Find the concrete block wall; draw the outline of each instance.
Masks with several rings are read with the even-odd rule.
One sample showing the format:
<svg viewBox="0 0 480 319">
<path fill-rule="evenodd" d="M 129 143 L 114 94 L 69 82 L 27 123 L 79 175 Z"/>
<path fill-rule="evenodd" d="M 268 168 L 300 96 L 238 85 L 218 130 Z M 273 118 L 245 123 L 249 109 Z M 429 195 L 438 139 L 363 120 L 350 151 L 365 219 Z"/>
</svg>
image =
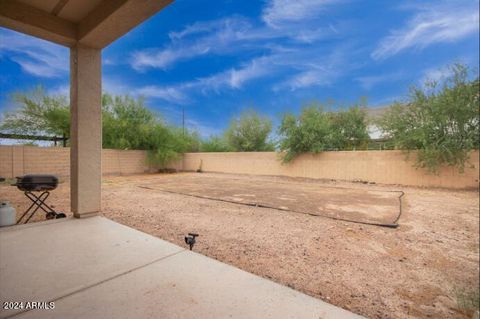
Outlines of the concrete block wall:
<svg viewBox="0 0 480 319">
<path fill-rule="evenodd" d="M 149 172 L 149 167 L 146 163 L 146 152 L 139 150 L 130 150 L 126 151 L 122 150 L 104 149 L 102 152 L 102 173 L 105 175 L 113 175 L 131 174 Z"/>
<path fill-rule="evenodd" d="M 464 173 L 460 174 L 455 168 L 449 167 L 443 168 L 438 175 L 430 174 L 424 170 L 414 168 L 412 164 L 415 154 L 413 153 L 410 160 L 406 161 L 404 153 L 400 151 L 357 151 L 355 152 L 326 152 L 318 154 L 303 154 L 289 164 L 282 164 L 277 153 L 273 152 L 219 153 L 185 153 L 183 158 L 170 164 L 169 167 L 179 170 L 195 171 L 201 167 L 204 172 L 216 172 L 259 175 L 266 175 L 343 180 L 351 181 L 360 180 L 385 184 L 394 184 L 425 187 L 438 187 L 464 189 L 479 189 L 479 151 L 472 152 L 469 163 L 473 166 L 467 166 Z M 69 148 L 53 147 L 49 148 L 26 146 L 0 146 L 0 176 L 9 178 L 30 173 L 50 173 L 65 178 L 69 178 L 70 168 L 69 163 L 70 152 Z M 102 174 L 107 175 L 138 174 L 155 171 L 155 167 L 148 165 L 146 161 L 146 152 L 139 150 L 121 150 L 103 149 L 102 154 Z"/>
<path fill-rule="evenodd" d="M 40 147 L 13 147 L 14 152 L 23 153 L 23 172 L 19 168 L 16 172 L 15 176 L 21 175 L 29 173 L 34 174 L 39 174 L 53 172 L 57 175 L 64 177 L 69 176 L 70 172 L 70 149 L 57 147 L 48 148 Z M 21 165 L 21 163 L 14 160 L 13 165 Z"/>
<path fill-rule="evenodd" d="M 318 154 L 303 154 L 289 164 L 282 164 L 277 153 L 269 152 L 221 153 L 184 153 L 183 164 L 183 170 L 195 171 L 200 168 L 206 172 L 218 172 L 244 174 L 281 176 L 343 180 L 350 181 L 359 180 L 387 184 L 397 184 L 410 186 L 456 188 L 461 189 L 478 189 L 479 183 L 479 151 L 472 152 L 469 163 L 473 166 L 467 166 L 463 175 L 452 167 L 446 167 L 440 170 L 438 175 L 428 173 L 423 169 L 417 169 L 413 166 L 415 153 L 411 153 L 411 158 L 407 161 L 405 155 L 402 151 L 353 151 L 348 152 L 326 152 Z"/>
<path fill-rule="evenodd" d="M 7 178 L 12 178 L 26 174 L 43 174 L 41 173 L 54 174 L 63 178 L 68 178 L 70 174 L 70 149 L 61 147 L 10 146 L 0 145 L 0 176 Z M 106 175 L 137 174 L 147 172 L 151 169 L 146 163 L 146 152 L 139 150 L 120 150 L 104 149 L 102 152 L 102 173 Z"/>
<path fill-rule="evenodd" d="M 14 161 L 13 154 L 13 148 L 9 146 L 1 146 L 0 144 L 0 177 L 9 178 L 14 175 L 14 171 L 13 162 Z M 23 162 L 22 160 L 22 164 L 23 166 Z"/>
</svg>

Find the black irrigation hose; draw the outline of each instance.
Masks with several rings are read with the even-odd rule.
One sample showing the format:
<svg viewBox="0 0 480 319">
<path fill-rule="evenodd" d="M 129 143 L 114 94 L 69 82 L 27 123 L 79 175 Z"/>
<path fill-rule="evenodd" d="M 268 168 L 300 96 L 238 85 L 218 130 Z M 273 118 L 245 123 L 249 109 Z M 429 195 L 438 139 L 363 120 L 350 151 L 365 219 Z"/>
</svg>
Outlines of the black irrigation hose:
<svg viewBox="0 0 480 319">
<path fill-rule="evenodd" d="M 399 201 L 399 213 L 395 220 L 394 220 L 393 224 L 394 224 L 397 226 L 393 228 L 396 228 L 399 226 L 398 223 L 398 222 L 401 216 L 402 212 L 403 205 L 402 204 L 402 199 L 405 194 L 403 191 L 397 191 L 395 192 L 399 192 L 402 194 L 398 197 Z"/>
<path fill-rule="evenodd" d="M 181 195 L 198 198 L 230 203 L 241 205 L 256 207 L 266 208 L 308 215 L 316 217 L 321 217 L 341 221 L 354 223 L 359 224 L 367 225 L 384 227 L 389 228 L 396 228 L 399 226 L 398 222 L 401 216 L 402 212 L 402 197 L 406 194 L 402 191 L 388 191 L 391 192 L 399 192 L 402 194 L 398 197 L 399 201 L 399 212 L 395 220 L 390 224 L 367 222 L 363 222 L 330 216 L 322 215 L 288 209 L 281 208 L 267 205 L 254 203 L 243 203 L 231 200 L 205 196 L 172 191 L 168 190 L 158 189 L 146 186 L 139 186 L 137 187 L 152 190 Z"/>
</svg>

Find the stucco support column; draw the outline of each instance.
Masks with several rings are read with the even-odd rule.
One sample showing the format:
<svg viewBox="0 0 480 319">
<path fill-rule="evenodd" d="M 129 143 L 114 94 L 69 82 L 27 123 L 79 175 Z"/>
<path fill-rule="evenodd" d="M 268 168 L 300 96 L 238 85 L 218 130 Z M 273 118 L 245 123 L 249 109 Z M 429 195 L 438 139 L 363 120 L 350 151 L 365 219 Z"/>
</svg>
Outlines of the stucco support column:
<svg viewBox="0 0 480 319">
<path fill-rule="evenodd" d="M 70 158 L 71 168 L 71 209 L 75 217 L 80 218 L 96 215 L 101 209 L 101 162 L 102 140 L 101 95 L 101 49 L 95 49 L 78 44 L 70 49 L 70 94 L 71 116 L 71 153 Z"/>
</svg>

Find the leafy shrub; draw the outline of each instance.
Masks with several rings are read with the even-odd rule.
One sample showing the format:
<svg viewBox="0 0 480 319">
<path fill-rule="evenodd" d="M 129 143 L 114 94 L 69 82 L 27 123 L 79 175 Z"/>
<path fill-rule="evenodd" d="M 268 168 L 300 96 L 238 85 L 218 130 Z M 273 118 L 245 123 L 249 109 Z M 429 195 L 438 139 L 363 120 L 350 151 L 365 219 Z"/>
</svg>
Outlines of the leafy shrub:
<svg viewBox="0 0 480 319">
<path fill-rule="evenodd" d="M 212 136 L 206 140 L 202 141 L 200 148 L 201 153 L 202 152 L 227 152 L 231 151 L 231 149 L 224 138 L 217 136 Z"/>
<path fill-rule="evenodd" d="M 297 156 L 303 153 L 312 152 L 317 153 L 323 151 L 328 150 L 330 146 L 331 134 L 331 125 L 329 115 L 324 111 L 322 106 L 317 106 L 313 105 L 302 110 L 298 118 L 292 114 L 286 114 L 283 118 L 279 128 L 280 142 L 280 150 L 284 152 L 283 161 L 288 162 L 292 160 Z"/>
<path fill-rule="evenodd" d="M 424 88 L 412 87 L 410 101 L 406 104 L 396 103 L 381 119 L 378 124 L 384 133 L 391 139 L 394 146 L 405 151 L 418 150 L 416 161 L 416 167 L 425 168 L 429 171 L 435 173 L 441 166 L 446 165 L 457 167 L 459 171 L 463 171 L 466 162 L 472 149 L 479 149 L 479 115 L 480 109 L 479 98 L 479 77 L 472 81 L 468 79 L 469 72 L 465 66 L 457 64 L 451 67 L 452 74 L 441 83 L 433 81 L 427 81 Z"/>
<path fill-rule="evenodd" d="M 54 95 L 50 96 L 46 94 L 44 88 L 40 86 L 27 93 L 16 92 L 12 96 L 13 103 L 21 107 L 11 112 L 4 112 L 3 119 L 0 129 L 15 134 L 48 134 L 58 136 L 69 136 L 70 132 L 70 112 L 67 97 L 60 95 Z"/>
<path fill-rule="evenodd" d="M 330 150 L 342 150 L 359 148 L 368 144 L 369 138 L 367 128 L 365 111 L 356 106 L 336 112 L 327 112 L 322 105 L 314 104 L 302 109 L 298 118 L 292 114 L 285 114 L 279 127 L 280 143 L 280 149 L 283 153 L 283 161 L 288 162 L 292 160 L 297 156 L 303 153 L 317 153 Z"/>
<path fill-rule="evenodd" d="M 178 158 L 181 153 L 200 150 L 200 139 L 197 133 L 183 130 L 176 127 L 168 126 L 165 122 L 146 107 L 142 98 L 133 98 L 127 95 L 121 96 L 113 96 L 105 92 L 102 96 L 102 148 L 125 149 L 134 149 L 147 150 L 149 162 L 164 166 L 169 162 Z M 19 105 L 15 111 L 6 113 L 0 129 L 13 133 L 22 134 L 29 133 L 35 135 L 52 134 L 69 136 L 70 124 L 70 109 L 67 98 L 63 96 L 48 96 L 40 86 L 35 91 L 24 93 L 18 93 L 14 95 L 14 101 Z"/>
<path fill-rule="evenodd" d="M 135 99 L 127 95 L 123 96 L 112 96 L 105 92 L 102 96 L 102 140 L 103 148 L 124 149 L 147 149 L 148 140 L 153 128 L 162 122 L 148 109 L 144 106 L 144 102 L 142 98 Z"/>
<path fill-rule="evenodd" d="M 330 113 L 332 125 L 332 129 L 331 148 L 339 150 L 346 150 L 365 149 L 367 146 L 370 139 L 367 126 L 367 118 L 365 110 L 360 108 L 359 106 L 354 106 L 344 110 Z"/>
<path fill-rule="evenodd" d="M 251 151 L 270 151 L 274 149 L 274 145 L 268 141 L 268 137 L 272 129 L 272 124 L 270 119 L 261 116 L 253 110 L 250 110 L 242 113 L 239 117 L 232 120 L 229 127 L 225 133 L 225 138 L 230 148 L 234 151 L 250 152 Z"/>
</svg>

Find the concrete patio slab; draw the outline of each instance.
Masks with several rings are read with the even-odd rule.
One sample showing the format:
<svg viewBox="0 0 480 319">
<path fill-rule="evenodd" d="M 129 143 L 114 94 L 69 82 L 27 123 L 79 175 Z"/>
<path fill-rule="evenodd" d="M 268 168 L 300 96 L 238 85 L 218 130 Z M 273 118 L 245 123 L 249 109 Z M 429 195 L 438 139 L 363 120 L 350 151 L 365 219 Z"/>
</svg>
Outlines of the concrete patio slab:
<svg viewBox="0 0 480 319">
<path fill-rule="evenodd" d="M 78 220 L 71 219 L 53 223 L 49 222 L 32 224 L 18 227 L 0 229 L 0 301 L 34 301 L 41 300 L 45 301 L 54 300 L 89 286 L 165 257 L 179 252 L 184 249 L 167 242 L 161 241 L 157 238 L 137 231 L 102 217 L 97 217 Z M 6 313 L 0 312 L 0 318 L 4 317 Z"/>
<path fill-rule="evenodd" d="M 101 217 L 93 217 L 88 219 L 70 220 L 54 223 L 40 223 L 35 227 L 14 227 L 0 230 L 0 301 L 55 301 L 55 310 L 8 311 L 2 310 L 0 318 L 212 318 L 361 318 L 354 314 L 291 289 L 190 251 Z"/>
</svg>

